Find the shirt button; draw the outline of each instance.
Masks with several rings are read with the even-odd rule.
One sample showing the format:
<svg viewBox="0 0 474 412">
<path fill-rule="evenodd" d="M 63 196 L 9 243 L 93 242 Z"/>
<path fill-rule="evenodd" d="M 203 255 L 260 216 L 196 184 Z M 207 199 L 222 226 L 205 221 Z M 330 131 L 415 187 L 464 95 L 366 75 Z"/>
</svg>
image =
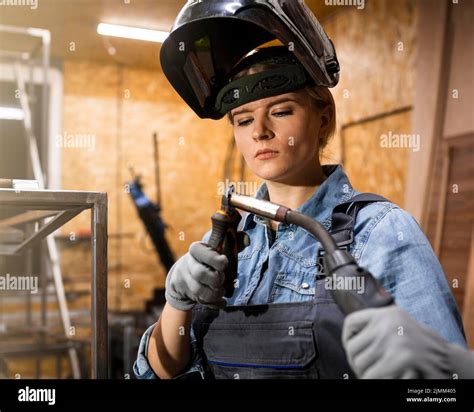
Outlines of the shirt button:
<svg viewBox="0 0 474 412">
<path fill-rule="evenodd" d="M 301 284 L 301 288 L 306 289 L 310 288 L 309 287 L 309 284 L 305 282 Z"/>
</svg>

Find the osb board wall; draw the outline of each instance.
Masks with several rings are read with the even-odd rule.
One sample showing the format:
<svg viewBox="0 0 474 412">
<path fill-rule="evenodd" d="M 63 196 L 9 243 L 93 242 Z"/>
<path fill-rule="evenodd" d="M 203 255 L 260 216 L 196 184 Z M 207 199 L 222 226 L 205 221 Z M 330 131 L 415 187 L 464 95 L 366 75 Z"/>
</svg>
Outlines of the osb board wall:
<svg viewBox="0 0 474 412">
<path fill-rule="evenodd" d="M 159 132 L 162 206 L 164 219 L 169 225 L 167 237 L 177 256 L 184 254 L 192 241 L 199 240 L 210 227 L 210 217 L 219 203 L 217 185 L 222 179 L 222 168 L 231 130 L 226 121 L 201 120 L 183 103 L 160 72 L 87 61 L 64 61 L 64 91 L 63 138 L 79 139 L 88 134 L 90 139 L 61 150 L 62 185 L 63 189 L 106 191 L 109 197 L 109 308 L 125 310 L 142 310 L 154 287 L 164 286 L 164 273 L 153 251 L 145 250 L 142 241 L 144 230 L 124 185 L 130 177 L 127 167 L 132 164 L 136 172 L 142 174 L 147 195 L 155 199 L 152 132 Z M 378 192 L 403 206 L 407 149 L 381 148 L 380 141 L 381 134 L 410 132 L 410 112 L 342 130 L 349 122 L 412 105 L 413 99 L 416 9 L 412 1 L 366 0 L 364 10 L 341 5 L 339 12 L 322 24 L 335 44 L 341 66 L 341 81 L 333 91 L 337 109 L 337 132 L 322 159 L 323 163 L 340 163 L 344 154 L 346 171 L 357 190 Z M 87 291 L 90 280 L 90 255 L 86 243 L 68 243 L 67 237 L 61 247 L 61 260 L 67 291 Z M 64 235 L 87 233 L 90 222 L 90 213 L 85 211 L 60 231 Z M 70 308 L 77 311 L 90 307 L 90 297 L 85 295 L 69 302 Z M 90 331 L 86 324 L 82 327 L 79 319 L 73 319 L 79 337 L 86 337 Z M 261 182 L 247 170 L 245 180 Z"/>
<path fill-rule="evenodd" d="M 345 161 L 344 165 L 354 187 L 364 191 L 380 194 L 398 205 L 403 205 L 403 196 L 407 165 L 409 148 L 383 147 L 381 143 L 387 135 L 387 130 L 392 131 L 393 135 L 410 134 L 410 113 L 402 113 L 397 115 L 351 127 L 344 130 L 343 135 L 343 146 Z"/>
<path fill-rule="evenodd" d="M 152 131 L 159 131 L 161 182 L 163 217 L 169 225 L 168 238 L 177 256 L 186 252 L 191 242 L 200 239 L 209 228 L 210 216 L 218 205 L 217 184 L 222 178 L 222 166 L 231 131 L 225 120 L 215 121 L 199 119 L 181 100 L 167 82 L 163 74 L 152 71 L 90 62 L 64 61 L 64 132 L 68 135 L 90 134 L 96 139 L 93 149 L 81 147 L 65 147 L 62 151 L 62 188 L 107 191 L 109 195 L 109 274 L 109 303 L 112 308 L 140 309 L 154 287 L 164 285 L 164 274 L 153 252 L 143 250 L 139 243 L 144 231 L 123 185 L 129 178 L 127 166 L 131 164 L 142 175 L 147 195 L 155 198 L 152 141 Z M 340 12 L 323 24 L 336 46 L 342 70 L 340 84 L 333 90 L 337 108 L 337 133 L 323 158 L 323 163 L 338 163 L 341 159 L 341 127 L 348 122 L 412 104 L 415 10 L 411 1 L 367 1 L 364 10 L 341 6 Z M 383 131 L 409 130 L 409 115 L 392 120 L 346 131 L 347 168 L 356 188 L 360 190 L 370 190 L 385 195 L 403 206 L 405 156 L 386 148 L 387 156 L 398 159 L 388 168 L 380 169 L 381 162 L 374 161 L 381 148 L 376 145 Z M 71 248 L 62 258 L 64 272 L 69 276 L 86 275 L 90 272 L 88 257 L 78 259 Z M 64 235 L 89 226 L 89 216 L 78 217 L 63 230 Z M 365 169 L 361 169 L 353 160 L 361 150 L 371 150 Z M 246 173 L 246 179 L 259 182 L 251 173 Z M 367 175 L 377 176 L 376 180 L 367 181 Z M 119 240 L 117 234 L 127 235 Z"/>
<path fill-rule="evenodd" d="M 159 132 L 159 143 L 163 218 L 169 226 L 167 237 L 177 256 L 184 254 L 192 241 L 199 240 L 210 227 L 210 217 L 218 205 L 217 183 L 221 180 L 223 158 L 231 133 L 225 119 L 219 122 L 198 119 L 181 101 L 162 74 L 150 71 L 84 62 L 65 62 L 64 67 L 64 129 L 69 135 L 88 134 L 95 136 L 95 146 L 91 149 L 76 147 L 62 149 L 62 182 L 65 189 L 95 190 L 109 192 L 109 253 L 110 275 L 109 304 L 113 309 L 117 303 L 115 285 L 121 285 L 122 309 L 140 309 L 154 287 L 164 285 L 164 274 L 153 252 L 143 250 L 139 243 L 144 231 L 125 186 L 130 177 L 127 167 L 132 164 L 136 172 L 142 174 L 147 195 L 155 199 L 152 132 Z M 77 261 L 72 252 L 62 258 L 65 274 L 73 277 L 73 273 L 88 274 L 88 260 Z M 75 232 L 90 225 L 88 216 L 79 216 L 63 229 L 63 234 Z M 115 277 L 121 271 L 120 283 Z M 118 234 L 129 235 L 117 238 Z"/>
<path fill-rule="evenodd" d="M 406 152 L 397 148 L 380 150 L 380 135 L 402 130 L 406 133 L 410 133 L 411 123 L 409 116 L 403 116 L 392 121 L 390 117 L 376 123 L 347 129 L 341 134 L 342 127 L 352 122 L 413 105 L 414 72 L 416 40 L 415 36 L 416 20 L 416 12 L 415 3 L 409 0 L 393 1 L 381 0 L 373 1 L 367 0 L 362 11 L 352 6 L 340 6 L 341 11 L 322 24 L 335 45 L 341 68 L 340 83 L 332 90 L 335 98 L 337 110 L 337 132 L 326 153 L 325 162 L 341 162 L 344 148 L 345 167 L 354 186 L 361 191 L 372 191 L 388 197 L 403 206 L 406 166 Z M 377 157 L 382 154 L 396 162 L 389 165 L 384 164 Z M 364 150 L 365 168 L 356 167 Z"/>
</svg>

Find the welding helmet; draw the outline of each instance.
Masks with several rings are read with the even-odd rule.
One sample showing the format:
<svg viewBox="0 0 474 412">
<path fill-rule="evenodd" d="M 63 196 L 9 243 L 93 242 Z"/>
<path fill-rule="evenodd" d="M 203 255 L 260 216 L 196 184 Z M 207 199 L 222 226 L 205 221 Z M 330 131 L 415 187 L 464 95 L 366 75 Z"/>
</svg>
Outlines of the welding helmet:
<svg viewBox="0 0 474 412">
<path fill-rule="evenodd" d="M 172 86 L 183 99 L 200 118 L 221 119 L 225 114 L 225 109 L 231 106 L 222 105 L 223 94 L 218 94 L 229 84 L 231 76 L 239 62 L 260 46 L 266 43 L 277 40 L 291 53 L 315 85 L 333 87 L 337 84 L 339 77 L 339 66 L 334 46 L 313 14 L 303 0 L 189 0 L 181 10 L 176 19 L 169 35 L 162 45 L 160 53 L 160 60 L 163 71 Z M 288 67 L 287 74 L 297 81 L 302 72 L 298 69 L 291 71 Z M 261 82 L 255 81 L 256 85 L 261 88 Z M 222 101 L 217 101 L 219 95 Z"/>
</svg>

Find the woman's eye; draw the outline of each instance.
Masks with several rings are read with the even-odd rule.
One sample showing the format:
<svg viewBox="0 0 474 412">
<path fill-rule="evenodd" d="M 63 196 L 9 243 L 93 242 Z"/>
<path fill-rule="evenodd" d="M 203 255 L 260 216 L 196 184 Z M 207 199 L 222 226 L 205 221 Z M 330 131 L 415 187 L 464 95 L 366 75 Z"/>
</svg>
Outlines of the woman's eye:
<svg viewBox="0 0 474 412">
<path fill-rule="evenodd" d="M 249 119 L 240 121 L 237 122 L 238 126 L 245 126 L 249 124 L 250 124 L 251 120 L 252 119 Z"/>
<path fill-rule="evenodd" d="M 282 111 L 279 111 L 271 114 L 274 116 L 278 117 L 282 117 L 287 116 L 293 114 L 293 110 L 286 110 Z M 245 126 L 249 125 L 252 121 L 254 119 L 247 119 L 245 120 L 237 121 L 237 125 L 240 126 Z"/>
<path fill-rule="evenodd" d="M 292 110 L 288 110 L 286 111 L 281 111 L 273 113 L 274 116 L 281 117 L 289 115 L 290 115 L 294 112 Z"/>
</svg>

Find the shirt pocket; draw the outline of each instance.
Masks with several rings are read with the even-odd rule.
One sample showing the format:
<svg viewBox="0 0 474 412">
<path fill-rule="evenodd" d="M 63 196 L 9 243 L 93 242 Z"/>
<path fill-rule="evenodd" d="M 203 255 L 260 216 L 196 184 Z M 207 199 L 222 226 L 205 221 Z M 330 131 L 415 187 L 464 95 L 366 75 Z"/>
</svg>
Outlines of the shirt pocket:
<svg viewBox="0 0 474 412">
<path fill-rule="evenodd" d="M 312 267 L 311 269 L 305 270 L 297 270 L 277 273 L 272 289 L 269 303 L 302 302 L 312 300 L 314 297 L 316 289 L 317 275 L 317 267 Z"/>
<path fill-rule="evenodd" d="M 249 245 L 240 252 L 238 254 L 238 261 L 247 261 L 251 259 L 257 255 L 262 249 L 264 245 L 256 245 L 258 246 Z"/>
</svg>

